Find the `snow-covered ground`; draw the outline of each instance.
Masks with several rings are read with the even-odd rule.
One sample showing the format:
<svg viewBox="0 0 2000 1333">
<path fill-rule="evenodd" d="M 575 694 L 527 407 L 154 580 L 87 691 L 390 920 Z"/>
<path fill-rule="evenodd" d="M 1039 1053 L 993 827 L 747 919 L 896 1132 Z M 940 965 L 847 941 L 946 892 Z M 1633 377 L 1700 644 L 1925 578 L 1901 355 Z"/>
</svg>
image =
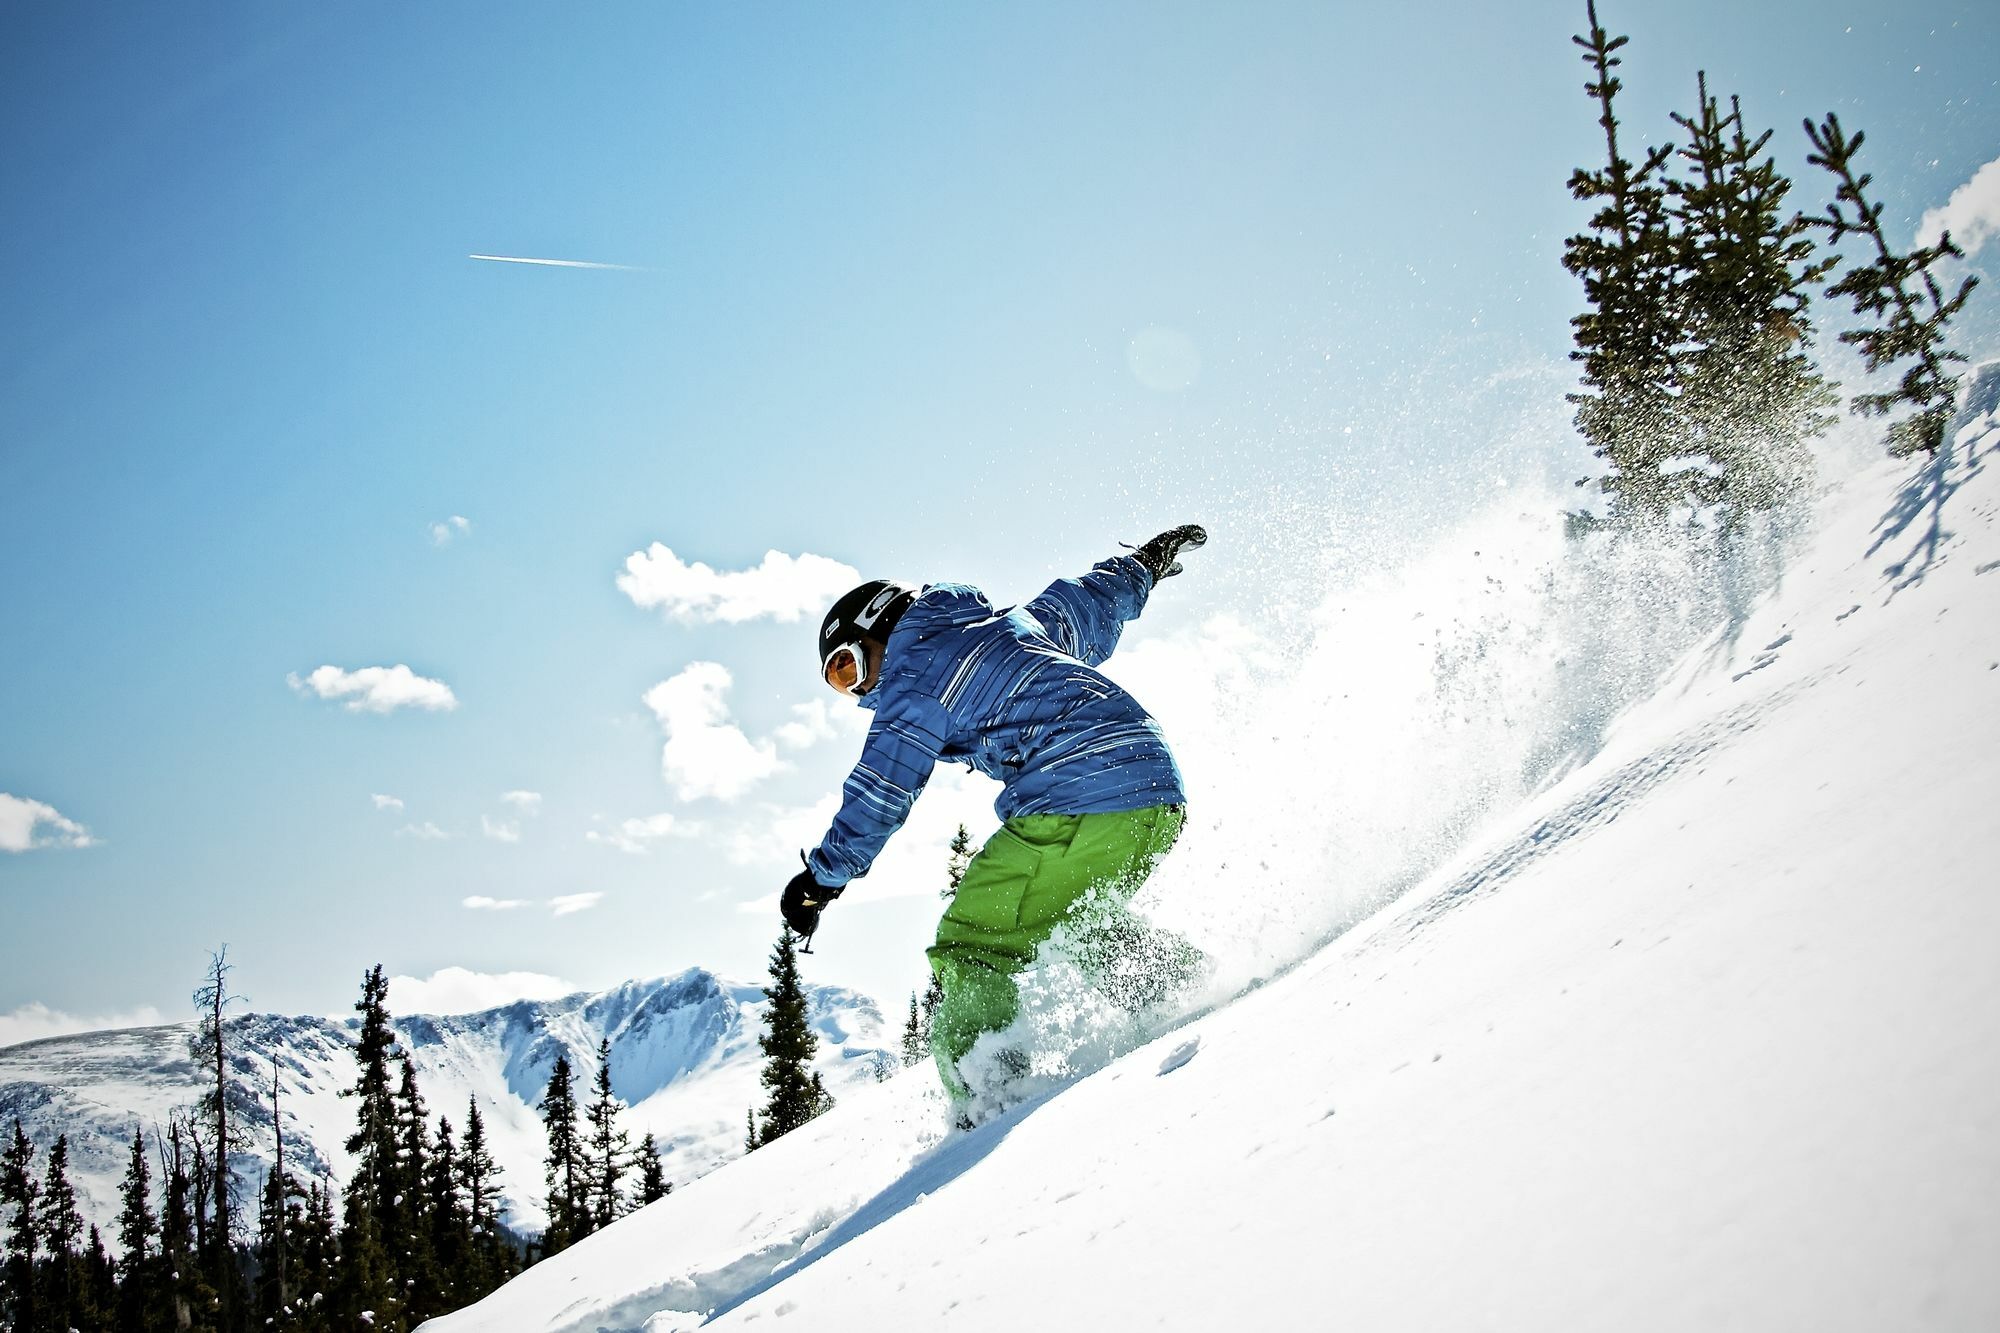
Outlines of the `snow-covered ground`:
<svg viewBox="0 0 2000 1333">
<path fill-rule="evenodd" d="M 1828 486 L 1773 586 L 1724 627 L 1612 671 L 1581 653 L 1592 625 L 1513 643 L 1530 599 L 1556 597 L 1560 581 L 1478 571 L 1515 609 L 1424 659 L 1433 670 L 1396 688 L 1485 700 L 1486 713 L 1405 713 L 1302 676 L 1321 705 L 1304 727 L 1348 721 L 1380 767 L 1316 793 L 1327 806 L 1420 812 L 1395 847 L 1360 846 L 1336 809 L 1303 829 L 1325 834 L 1325 852 L 1227 869 L 1196 827 L 1154 906 L 1185 925 L 1224 919 L 1255 977 L 1228 976 L 1229 1001 L 967 1133 L 948 1133 L 928 1068 L 855 1092 L 831 1114 L 541 1264 L 431 1333 L 728 1328 L 1253 1328 L 1994 1329 L 2000 1320 L 2000 900 L 1992 810 L 2000 772 L 2000 419 L 1981 414 L 1939 464 L 1870 462 Z M 1294 965 L 1266 937 L 1336 926 L 1373 885 L 1408 889 Z M 1675 621 L 1641 568 L 1627 597 L 1647 624 Z M 1244 821 L 1260 797 L 1295 820 L 1314 792 L 1239 792 Z M 1399 729 L 1424 784 L 1390 768 Z"/>
</svg>

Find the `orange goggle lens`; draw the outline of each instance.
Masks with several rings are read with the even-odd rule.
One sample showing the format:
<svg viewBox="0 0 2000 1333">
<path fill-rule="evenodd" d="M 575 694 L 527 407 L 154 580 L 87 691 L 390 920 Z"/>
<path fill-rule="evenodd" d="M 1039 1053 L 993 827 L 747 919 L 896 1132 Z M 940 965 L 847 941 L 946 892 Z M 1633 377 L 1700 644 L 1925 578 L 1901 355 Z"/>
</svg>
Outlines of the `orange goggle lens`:
<svg viewBox="0 0 2000 1333">
<path fill-rule="evenodd" d="M 823 676 L 829 686 L 844 695 L 858 696 L 863 675 L 863 665 L 858 645 L 842 645 L 830 651 L 823 662 Z"/>
</svg>

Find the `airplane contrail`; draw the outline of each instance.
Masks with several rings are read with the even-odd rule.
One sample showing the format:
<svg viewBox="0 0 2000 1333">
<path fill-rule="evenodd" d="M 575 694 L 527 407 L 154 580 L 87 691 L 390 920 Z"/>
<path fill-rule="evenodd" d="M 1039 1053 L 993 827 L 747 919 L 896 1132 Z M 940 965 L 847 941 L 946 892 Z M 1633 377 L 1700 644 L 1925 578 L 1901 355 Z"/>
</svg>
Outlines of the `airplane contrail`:
<svg viewBox="0 0 2000 1333">
<path fill-rule="evenodd" d="M 506 256 L 480 254 L 470 254 L 468 258 L 482 261 L 605 270 L 642 271 L 635 266 L 564 259 Z"/>
</svg>

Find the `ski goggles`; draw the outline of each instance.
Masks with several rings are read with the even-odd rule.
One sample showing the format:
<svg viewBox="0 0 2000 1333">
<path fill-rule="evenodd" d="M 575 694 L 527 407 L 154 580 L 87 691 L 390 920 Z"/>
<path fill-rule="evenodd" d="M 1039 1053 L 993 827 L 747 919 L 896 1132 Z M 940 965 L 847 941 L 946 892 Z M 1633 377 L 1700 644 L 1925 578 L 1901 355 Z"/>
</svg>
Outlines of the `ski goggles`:
<svg viewBox="0 0 2000 1333">
<path fill-rule="evenodd" d="M 866 664 L 861 645 L 857 642 L 837 645 L 827 653 L 823 661 L 822 673 L 826 683 L 838 693 L 857 698 L 863 694 L 861 686 L 866 674 Z"/>
</svg>

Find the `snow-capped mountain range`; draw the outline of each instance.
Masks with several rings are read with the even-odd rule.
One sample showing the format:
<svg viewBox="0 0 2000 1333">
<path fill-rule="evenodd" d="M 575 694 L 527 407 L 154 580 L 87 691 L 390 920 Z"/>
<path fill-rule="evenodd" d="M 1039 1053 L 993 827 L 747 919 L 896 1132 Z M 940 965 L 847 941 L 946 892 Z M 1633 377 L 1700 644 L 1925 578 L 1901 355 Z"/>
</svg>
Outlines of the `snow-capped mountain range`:
<svg viewBox="0 0 2000 1333">
<path fill-rule="evenodd" d="M 677 976 L 625 983 L 604 991 L 512 1004 L 463 1015 L 397 1017 L 394 1026 L 433 1119 L 443 1114 L 462 1132 L 469 1100 L 477 1100 L 504 1183 L 507 1221 L 519 1231 L 538 1232 L 547 1222 L 541 1204 L 545 1135 L 537 1107 L 558 1053 L 567 1053 L 580 1085 L 595 1077 L 599 1041 L 610 1040 L 613 1092 L 629 1109 L 621 1119 L 634 1141 L 650 1130 L 662 1152 L 667 1178 L 679 1187 L 742 1152 L 744 1113 L 761 1102 L 759 1034 L 765 1000 L 761 989 L 694 968 Z M 205 1089 L 189 1050 L 194 1023 L 59 1036 L 0 1049 L 0 1127 L 19 1118 L 31 1139 L 44 1150 L 61 1132 L 69 1135 L 71 1167 L 86 1218 L 110 1232 L 135 1126 L 152 1139 L 174 1112 L 191 1106 Z M 288 1170 L 342 1184 L 352 1164 L 342 1145 L 353 1129 L 354 1103 L 339 1094 L 356 1079 L 352 1050 L 358 1021 L 248 1013 L 229 1020 L 232 1095 L 247 1146 L 231 1160 L 246 1200 L 260 1187 L 273 1156 L 271 1093 L 275 1065 Z M 812 1020 L 822 1041 L 817 1066 L 836 1099 L 857 1083 L 870 1083 L 889 1054 L 882 1015 L 872 999 L 838 986 L 809 986 Z"/>
</svg>

